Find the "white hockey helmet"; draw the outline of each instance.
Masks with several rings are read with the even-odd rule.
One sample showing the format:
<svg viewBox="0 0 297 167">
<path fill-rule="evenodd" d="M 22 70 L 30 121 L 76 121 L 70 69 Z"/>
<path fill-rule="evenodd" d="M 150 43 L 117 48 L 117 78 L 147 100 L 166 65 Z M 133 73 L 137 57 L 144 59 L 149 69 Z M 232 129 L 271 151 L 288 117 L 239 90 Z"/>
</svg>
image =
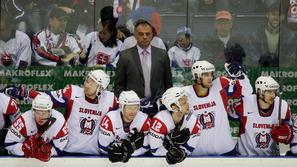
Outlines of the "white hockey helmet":
<svg viewBox="0 0 297 167">
<path fill-rule="evenodd" d="M 215 66 L 207 61 L 205 60 L 201 61 L 196 61 L 192 66 L 192 71 L 193 79 L 196 79 L 202 76 L 203 73 L 212 72 L 216 71 L 215 70 Z"/>
<path fill-rule="evenodd" d="M 132 90 L 130 91 L 122 91 L 120 94 L 119 99 L 119 103 L 121 110 L 122 112 L 124 107 L 126 105 L 140 105 L 140 99 L 136 93 Z"/>
<path fill-rule="evenodd" d="M 262 94 L 266 90 L 278 90 L 280 86 L 279 85 L 271 76 L 262 76 L 258 77 L 255 83 L 255 86 L 256 92 L 259 88 Z"/>
<path fill-rule="evenodd" d="M 96 93 L 97 94 L 103 90 L 106 89 L 110 82 L 110 78 L 109 75 L 107 75 L 104 71 L 100 70 L 92 70 L 94 71 L 90 71 L 87 76 L 88 77 L 95 81 L 99 86 Z"/>
<path fill-rule="evenodd" d="M 53 103 L 49 95 L 45 94 L 40 94 L 38 95 L 33 99 L 32 104 L 32 108 L 34 112 L 34 110 L 45 111 L 49 111 L 51 115 L 52 106 L 53 108 Z"/>
<path fill-rule="evenodd" d="M 168 89 L 163 93 L 162 98 L 162 104 L 164 104 L 169 111 L 173 111 L 174 110 L 170 107 L 174 104 L 176 104 L 181 110 L 181 107 L 179 103 L 179 99 L 184 96 L 186 96 L 186 93 L 184 89 L 180 87 L 172 87 Z"/>
</svg>

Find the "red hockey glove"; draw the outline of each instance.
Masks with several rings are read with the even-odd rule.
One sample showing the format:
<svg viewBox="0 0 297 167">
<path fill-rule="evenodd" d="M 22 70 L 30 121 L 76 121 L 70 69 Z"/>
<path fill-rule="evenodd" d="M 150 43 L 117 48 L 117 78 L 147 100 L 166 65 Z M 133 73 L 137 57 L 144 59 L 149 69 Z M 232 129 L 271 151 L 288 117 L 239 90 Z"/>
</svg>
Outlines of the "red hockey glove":
<svg viewBox="0 0 297 167">
<path fill-rule="evenodd" d="M 32 154 L 32 157 L 40 160 L 44 162 L 46 162 L 50 160 L 51 156 L 51 151 L 52 147 L 51 144 L 44 144 L 46 145 L 37 146 L 39 145 L 34 146 Z"/>
<path fill-rule="evenodd" d="M 30 137 L 28 138 L 24 141 L 24 142 L 22 146 L 22 151 L 24 152 L 24 156 L 27 158 L 28 158 L 32 157 L 32 153 L 34 145 L 34 138 Z"/>
<path fill-rule="evenodd" d="M 292 129 L 289 125 L 285 124 L 282 124 L 278 127 L 273 127 L 271 131 L 271 133 L 272 139 L 276 141 L 277 142 L 283 143 L 285 144 L 289 144 L 293 138 L 293 133 Z"/>
</svg>

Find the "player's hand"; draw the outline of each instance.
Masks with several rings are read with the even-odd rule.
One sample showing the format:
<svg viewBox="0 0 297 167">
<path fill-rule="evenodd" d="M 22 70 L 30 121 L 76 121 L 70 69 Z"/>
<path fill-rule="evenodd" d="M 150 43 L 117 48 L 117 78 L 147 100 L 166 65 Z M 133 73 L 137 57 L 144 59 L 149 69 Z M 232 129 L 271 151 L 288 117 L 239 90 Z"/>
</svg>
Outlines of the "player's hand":
<svg viewBox="0 0 297 167">
<path fill-rule="evenodd" d="M 245 75 L 244 74 L 246 73 L 242 65 L 241 65 L 237 62 L 233 62 L 229 63 L 225 63 L 225 69 L 228 75 L 233 79 L 244 79 Z"/>
<path fill-rule="evenodd" d="M 166 154 L 166 160 L 168 163 L 169 164 L 174 164 L 182 162 L 186 157 L 188 155 L 186 154 L 184 149 L 175 147 L 171 147 L 173 148 L 170 148 Z"/>
<path fill-rule="evenodd" d="M 29 89 L 28 91 L 24 85 L 22 85 L 18 87 L 10 85 L 11 86 L 8 86 L 3 89 L 3 93 L 9 96 L 22 100 L 28 99 L 29 97 Z"/>
<path fill-rule="evenodd" d="M 23 143 L 22 148 L 23 153 L 24 151 L 24 155 L 27 159 L 28 158 L 32 157 L 32 155 L 34 144 L 34 138 L 30 137 L 26 139 Z"/>
<path fill-rule="evenodd" d="M 7 53 L 2 54 L 0 55 L 1 57 L 1 61 L 4 66 L 8 66 L 12 64 L 13 62 L 12 55 Z"/>
<path fill-rule="evenodd" d="M 189 140 L 190 136 L 190 130 L 187 128 L 182 129 L 184 130 L 179 130 L 175 129 L 174 131 L 169 134 L 169 136 L 172 142 L 176 145 L 181 145 L 185 143 Z"/>
<path fill-rule="evenodd" d="M 111 162 L 128 162 L 128 161 L 130 158 L 132 153 L 131 152 L 132 146 L 129 147 L 129 144 L 127 140 L 124 140 L 123 143 L 113 143 L 109 145 L 108 150 L 108 157 Z"/>
<path fill-rule="evenodd" d="M 46 162 L 50 160 L 51 156 L 51 151 L 52 147 L 51 144 L 47 143 L 49 144 L 39 145 L 34 145 L 32 153 L 32 157 L 40 160 L 44 162 Z"/>
<path fill-rule="evenodd" d="M 277 142 L 283 143 L 285 144 L 289 144 L 293 138 L 293 133 L 292 129 L 289 125 L 285 124 L 280 124 L 279 128 L 278 126 L 277 128 L 276 126 L 272 128 L 271 133 L 272 139 L 276 141 Z"/>
<path fill-rule="evenodd" d="M 133 128 L 133 131 L 129 133 L 128 138 L 131 143 L 132 146 L 134 151 L 142 147 L 143 146 L 144 138 L 144 133 L 142 132 L 138 132 L 136 128 Z"/>
</svg>

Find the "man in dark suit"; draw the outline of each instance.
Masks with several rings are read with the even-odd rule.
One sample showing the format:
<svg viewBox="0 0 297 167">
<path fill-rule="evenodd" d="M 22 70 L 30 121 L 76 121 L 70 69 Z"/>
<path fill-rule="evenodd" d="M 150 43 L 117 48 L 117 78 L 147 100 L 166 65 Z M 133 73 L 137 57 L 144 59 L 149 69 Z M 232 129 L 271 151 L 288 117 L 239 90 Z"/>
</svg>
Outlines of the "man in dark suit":
<svg viewBox="0 0 297 167">
<path fill-rule="evenodd" d="M 118 97 L 120 93 L 125 90 L 133 90 L 137 93 L 140 98 L 147 97 L 153 98 L 157 96 L 162 94 L 166 90 L 172 86 L 172 78 L 169 58 L 166 51 L 155 47 L 151 46 L 151 41 L 153 36 L 152 27 L 150 23 L 144 20 L 140 19 L 135 24 L 134 31 L 134 35 L 137 41 L 137 45 L 129 49 L 122 51 L 120 54 L 119 60 L 117 64 L 115 78 L 115 93 Z"/>
</svg>

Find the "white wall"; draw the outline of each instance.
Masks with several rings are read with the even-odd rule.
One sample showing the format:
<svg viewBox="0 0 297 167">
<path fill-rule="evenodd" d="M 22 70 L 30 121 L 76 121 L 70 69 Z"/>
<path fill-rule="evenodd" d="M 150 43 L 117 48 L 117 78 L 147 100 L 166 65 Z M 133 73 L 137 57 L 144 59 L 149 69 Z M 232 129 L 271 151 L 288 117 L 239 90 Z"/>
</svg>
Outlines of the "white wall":
<svg viewBox="0 0 297 167">
<path fill-rule="evenodd" d="M 42 162 L 35 159 L 17 158 L 0 158 L 0 167 L 124 167 L 162 167 L 169 166 L 164 158 L 134 158 L 130 159 L 128 163 L 113 163 L 109 162 L 108 158 L 100 158 L 92 157 L 90 158 L 53 158 L 47 163 Z M 293 167 L 297 166 L 297 158 L 212 158 L 214 157 L 209 158 L 189 158 L 185 159 L 182 163 L 175 165 L 170 165 L 173 167 Z"/>
</svg>

